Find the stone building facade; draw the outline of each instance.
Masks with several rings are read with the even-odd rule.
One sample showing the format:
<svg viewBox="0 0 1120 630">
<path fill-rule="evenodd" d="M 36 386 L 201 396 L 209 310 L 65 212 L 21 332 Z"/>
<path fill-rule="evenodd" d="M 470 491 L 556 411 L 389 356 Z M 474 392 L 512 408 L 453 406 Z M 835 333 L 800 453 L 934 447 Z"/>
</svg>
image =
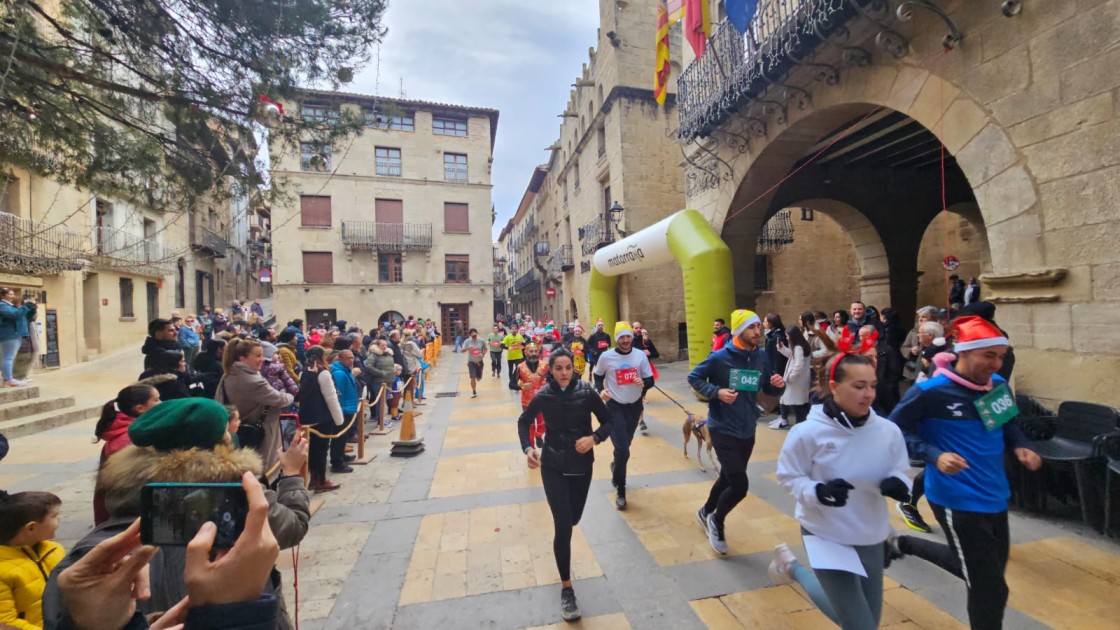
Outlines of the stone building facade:
<svg viewBox="0 0 1120 630">
<path fill-rule="evenodd" d="M 532 247 L 532 262 L 519 255 L 519 269 L 532 269 L 538 276 L 536 287 L 526 279 L 523 289 L 541 294 L 518 302 L 519 288 L 514 287 L 513 303 L 523 303 L 534 317 L 548 316 L 558 322 L 579 319 L 586 327 L 598 315 L 589 312 L 588 285 L 592 255 L 602 245 L 654 223 L 684 207 L 684 186 L 680 173 L 681 153 L 672 136 L 676 121 L 672 88 L 664 106 L 657 106 L 652 93 L 652 45 L 656 31 L 656 1 L 620 2 L 601 0 L 598 45 L 591 50 L 562 113 L 559 135 L 551 148 L 548 163 L 535 169 L 525 197 L 514 219 L 509 237 L 531 233 L 530 241 L 518 244 Z M 679 323 L 684 321 L 684 303 L 661 299 L 663 287 L 681 284 L 680 268 L 670 267 L 625 278 L 620 285 L 620 316 L 642 321 L 663 354 L 670 357 L 678 355 Z M 679 25 L 672 30 L 671 47 L 676 55 L 681 43 Z M 625 209 L 618 214 L 609 212 L 614 203 Z"/>
<path fill-rule="evenodd" d="M 191 231 L 195 213 L 187 210 L 158 210 L 158 203 L 142 204 L 101 196 L 66 185 L 21 168 L 7 167 L 0 176 L 0 232 L 3 236 L 4 252 L 0 256 L 0 284 L 40 301 L 37 333 L 39 354 L 34 363 L 51 368 L 69 365 L 144 341 L 149 319 L 169 316 L 173 310 L 195 310 L 187 297 L 194 294 L 195 286 L 191 271 L 204 264 L 226 271 L 222 263 L 212 262 L 199 234 Z M 233 300 L 236 274 L 224 273 L 230 284 L 216 287 L 213 300 Z M 225 236 L 214 233 L 206 246 L 234 256 Z M 215 216 L 229 216 L 229 205 L 220 205 L 214 210 Z"/>
<path fill-rule="evenodd" d="M 710 176 L 711 185 L 689 189 L 688 205 L 704 213 L 732 248 L 753 243 L 766 219 L 785 207 L 809 207 L 833 217 L 849 233 L 858 256 L 860 294 L 878 306 L 892 305 L 907 315 L 936 294 L 930 263 L 953 251 L 919 252 L 936 219 L 945 223 L 941 238 L 955 238 L 971 261 L 1017 351 L 1016 387 L 1051 403 L 1076 399 L 1120 405 L 1120 395 L 1107 376 L 1120 366 L 1120 333 L 1107 322 L 1120 300 L 1120 226 L 1116 201 L 1120 129 L 1116 100 L 1120 83 L 1111 51 L 1120 41 L 1120 0 L 1084 0 L 1056 3 L 1022 3 L 1020 11 L 1001 12 L 999 3 L 939 0 L 898 13 L 899 2 L 844 2 L 801 0 L 796 12 L 766 15 L 766 28 L 756 30 L 757 47 L 719 25 L 704 57 L 694 61 L 687 52 L 678 91 L 681 136 L 691 159 L 705 168 L 685 172 Z M 736 298 L 743 306 L 756 303 L 752 257 L 736 257 Z M 743 59 L 721 69 L 736 81 L 720 79 L 716 61 Z M 885 160 L 888 141 L 906 153 Z M 755 75 L 755 61 L 770 69 L 765 77 Z"/>
<path fill-rule="evenodd" d="M 289 181 L 295 197 L 290 204 L 272 208 L 275 311 L 281 319 L 302 318 L 310 322 L 346 320 L 369 327 L 387 319 L 410 316 L 439 318 L 445 329 L 454 318 L 475 326 L 488 326 L 493 317 L 493 286 L 491 166 L 498 114 L 497 110 L 345 93 L 309 91 L 301 102 L 287 104 L 286 108 L 303 116 L 330 116 L 343 109 L 367 115 L 368 127 L 344 147 L 271 147 L 274 168 Z"/>
</svg>

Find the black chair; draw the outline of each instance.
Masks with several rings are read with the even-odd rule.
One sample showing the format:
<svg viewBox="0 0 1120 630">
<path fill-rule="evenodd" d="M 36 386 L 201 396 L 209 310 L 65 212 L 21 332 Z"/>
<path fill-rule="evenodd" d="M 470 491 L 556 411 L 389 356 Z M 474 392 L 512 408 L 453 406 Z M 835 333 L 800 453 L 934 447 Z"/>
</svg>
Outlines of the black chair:
<svg viewBox="0 0 1120 630">
<path fill-rule="evenodd" d="M 1035 441 L 1035 450 L 1042 459 L 1045 466 L 1071 466 L 1075 476 L 1078 498 L 1084 523 L 1096 527 L 1092 509 L 1094 496 L 1089 468 L 1104 461 L 1100 443 L 1101 436 L 1114 432 L 1120 425 L 1120 414 L 1112 407 L 1090 403 L 1071 402 L 1061 402 L 1054 428 L 1054 434 L 1050 439 Z"/>
<path fill-rule="evenodd" d="M 1102 454 L 1106 457 L 1107 461 L 1105 472 L 1105 501 L 1104 530 L 1106 535 L 1113 536 L 1120 535 L 1120 532 L 1113 532 L 1114 526 L 1113 520 L 1115 509 L 1113 502 L 1113 496 L 1115 492 L 1113 477 L 1120 476 L 1120 432 L 1115 432 L 1105 435 L 1099 442 Z"/>
<path fill-rule="evenodd" d="M 1010 486 L 1013 490 L 1013 500 L 1016 507 L 1037 510 L 1043 509 L 1045 504 L 1045 487 L 1043 475 L 1037 473 L 1033 473 L 1024 468 L 1012 453 L 1007 453 L 1006 470 Z M 1015 399 L 1020 412 L 1017 420 L 1027 437 L 1036 443 L 1052 439 L 1056 433 L 1057 416 L 1053 411 L 1045 407 L 1029 395 L 1016 394 Z"/>
</svg>

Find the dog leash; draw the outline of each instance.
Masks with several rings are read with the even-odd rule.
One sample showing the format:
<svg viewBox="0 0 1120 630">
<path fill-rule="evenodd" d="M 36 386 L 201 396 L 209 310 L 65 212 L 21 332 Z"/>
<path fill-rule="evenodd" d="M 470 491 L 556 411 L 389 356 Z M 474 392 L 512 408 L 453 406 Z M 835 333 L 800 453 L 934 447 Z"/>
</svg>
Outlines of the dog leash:
<svg viewBox="0 0 1120 630">
<path fill-rule="evenodd" d="M 654 385 L 654 389 L 656 389 L 688 415 L 695 415 L 687 409 L 677 401 L 673 398 L 666 392 L 656 385 Z"/>
</svg>

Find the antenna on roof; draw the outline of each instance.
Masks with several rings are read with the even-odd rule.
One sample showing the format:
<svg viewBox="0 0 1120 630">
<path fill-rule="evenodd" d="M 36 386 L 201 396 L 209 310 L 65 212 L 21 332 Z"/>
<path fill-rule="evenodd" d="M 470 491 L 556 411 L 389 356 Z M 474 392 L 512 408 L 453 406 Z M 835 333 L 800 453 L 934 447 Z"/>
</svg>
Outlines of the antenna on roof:
<svg viewBox="0 0 1120 630">
<path fill-rule="evenodd" d="M 400 79 L 400 89 L 399 87 L 400 95 L 400 99 L 404 99 L 406 95 L 405 92 L 403 85 L 403 76 L 401 76 Z"/>
</svg>

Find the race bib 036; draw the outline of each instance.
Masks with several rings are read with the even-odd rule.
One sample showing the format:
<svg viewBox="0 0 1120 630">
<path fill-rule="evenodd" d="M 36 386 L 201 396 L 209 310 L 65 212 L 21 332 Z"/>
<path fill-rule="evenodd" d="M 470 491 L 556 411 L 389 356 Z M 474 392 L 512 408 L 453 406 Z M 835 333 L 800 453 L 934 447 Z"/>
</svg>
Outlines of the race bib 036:
<svg viewBox="0 0 1120 630">
<path fill-rule="evenodd" d="M 1002 384 L 992 391 L 974 402 L 975 406 L 986 429 L 990 431 L 996 430 L 1018 415 L 1019 411 L 1015 400 L 1006 384 Z"/>
</svg>

